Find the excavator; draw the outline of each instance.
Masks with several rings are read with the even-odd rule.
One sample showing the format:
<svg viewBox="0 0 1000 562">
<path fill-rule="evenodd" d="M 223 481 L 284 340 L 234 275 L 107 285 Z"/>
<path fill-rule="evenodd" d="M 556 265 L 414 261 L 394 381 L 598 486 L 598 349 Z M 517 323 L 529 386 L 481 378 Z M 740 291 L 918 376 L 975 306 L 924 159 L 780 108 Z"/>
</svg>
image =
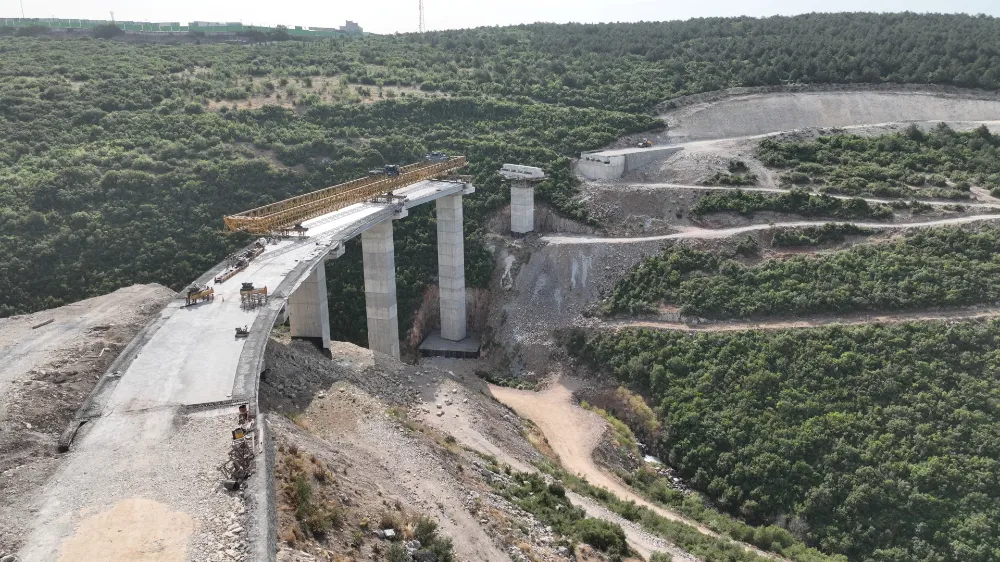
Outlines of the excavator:
<svg viewBox="0 0 1000 562">
<path fill-rule="evenodd" d="M 637 143 L 637 147 L 640 148 L 646 148 L 651 147 L 653 146 L 653 142 L 649 139 L 647 138 L 643 138 Z"/>
</svg>

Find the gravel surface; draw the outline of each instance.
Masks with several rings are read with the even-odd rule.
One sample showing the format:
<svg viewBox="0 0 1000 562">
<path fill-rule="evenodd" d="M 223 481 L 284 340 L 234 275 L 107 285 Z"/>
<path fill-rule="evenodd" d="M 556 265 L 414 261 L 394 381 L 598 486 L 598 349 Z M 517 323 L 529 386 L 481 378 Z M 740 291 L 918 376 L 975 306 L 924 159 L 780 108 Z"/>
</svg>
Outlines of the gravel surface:
<svg viewBox="0 0 1000 562">
<path fill-rule="evenodd" d="M 118 414 L 98 419 L 80 438 L 50 482 L 57 484 L 45 491 L 35 527 L 20 554 L 22 561 L 81 560 L 92 554 L 95 548 L 107 549 L 109 535 L 93 532 L 97 529 L 117 529 L 119 539 L 111 543 L 137 559 L 160 561 L 188 560 L 211 561 L 246 560 L 246 554 L 241 537 L 245 526 L 242 496 L 223 490 L 216 467 L 224 461 L 235 419 L 235 410 L 183 415 L 172 408 L 137 414 Z"/>
<path fill-rule="evenodd" d="M 261 390 L 264 407 L 294 416 L 295 423 L 309 433 L 309 450 L 332 449 L 350 461 L 350 473 L 359 474 L 387 496 L 399 498 L 405 504 L 436 519 L 444 535 L 453 539 L 456 555 L 463 560 L 508 561 L 509 557 L 480 524 L 466 506 L 469 491 L 457 475 L 452 473 L 451 462 L 424 437 L 408 431 L 386 410 L 394 404 L 416 404 L 423 392 L 442 392 L 441 387 L 455 384 L 447 374 L 439 370 L 413 367 L 350 344 L 338 343 L 333 345 L 334 361 L 325 358 L 309 344 L 278 339 L 271 342 L 267 356 L 268 372 Z M 288 428 L 287 422 L 279 419 L 275 426 Z"/>
<path fill-rule="evenodd" d="M 28 315 L 0 319 L 0 497 L 0 557 L 19 548 L 31 518 L 25 515 L 39 508 L 39 491 L 59 467 L 62 459 L 56 452 L 57 440 L 99 378 L 127 343 L 176 293 L 159 285 L 138 285 L 119 290 L 107 295 Z M 49 320 L 53 322 L 35 329 L 31 328 Z"/>
<path fill-rule="evenodd" d="M 755 135 L 796 129 L 842 127 L 899 122 L 940 120 L 949 121 L 993 121 L 1000 113 L 1000 101 L 973 99 L 936 93 L 855 91 L 857 92 L 822 92 L 755 94 L 731 97 L 713 102 L 691 105 L 666 112 L 662 116 L 670 127 L 667 133 L 671 139 L 686 140 L 713 139 Z"/>
</svg>

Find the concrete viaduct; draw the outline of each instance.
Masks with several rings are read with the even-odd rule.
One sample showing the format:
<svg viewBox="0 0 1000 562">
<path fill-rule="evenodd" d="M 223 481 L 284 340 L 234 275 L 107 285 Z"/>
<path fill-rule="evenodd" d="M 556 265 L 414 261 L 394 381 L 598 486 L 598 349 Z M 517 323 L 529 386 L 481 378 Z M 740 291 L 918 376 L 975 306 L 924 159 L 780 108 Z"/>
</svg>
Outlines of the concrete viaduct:
<svg viewBox="0 0 1000 562">
<path fill-rule="evenodd" d="M 425 180 L 397 189 L 386 203 L 362 202 L 303 222 L 310 236 L 284 238 L 266 248 L 246 269 L 215 287 L 215 301 L 188 306 L 182 297 L 174 300 L 128 344 L 97 385 L 60 441 L 60 448 L 69 451 L 44 494 L 19 560 L 26 561 L 54 561 L 88 513 L 105 511 L 137 497 L 161 503 L 168 510 L 197 519 L 200 515 L 188 500 L 213 501 L 220 481 L 214 466 L 225 461 L 231 438 L 223 428 L 235 417 L 237 404 L 247 404 L 256 416 L 259 380 L 264 368 L 264 354 L 272 327 L 287 316 L 293 336 L 319 339 L 329 348 L 330 327 L 324 263 L 343 254 L 345 241 L 360 234 L 362 240 L 367 317 L 370 348 L 398 359 L 399 345 L 392 221 L 404 218 L 411 207 L 436 202 L 442 339 L 461 340 L 467 337 L 464 264 L 463 197 L 475 191 L 469 182 Z M 264 416 L 258 415 L 258 433 L 263 437 L 257 472 L 248 483 L 248 546 L 253 560 L 274 560 L 274 523 L 273 454 L 267 445 Z M 240 288 L 243 281 L 270 288 L 266 304 L 251 310 L 240 305 Z M 196 281 L 208 285 L 227 266 L 223 262 Z M 234 338 L 235 327 L 250 326 L 248 338 Z M 186 454 L 169 454 L 171 447 L 194 447 Z M 202 466 L 191 466 L 195 456 L 203 456 Z M 139 514 L 134 526 L 144 525 Z"/>
</svg>

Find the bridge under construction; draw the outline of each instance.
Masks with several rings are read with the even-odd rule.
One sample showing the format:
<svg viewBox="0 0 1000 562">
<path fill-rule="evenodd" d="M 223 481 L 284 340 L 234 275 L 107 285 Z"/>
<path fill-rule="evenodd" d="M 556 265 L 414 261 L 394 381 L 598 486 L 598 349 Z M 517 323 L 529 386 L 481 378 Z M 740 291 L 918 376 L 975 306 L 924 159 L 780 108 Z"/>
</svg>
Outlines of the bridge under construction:
<svg viewBox="0 0 1000 562">
<path fill-rule="evenodd" d="M 377 196 L 391 193 L 395 190 L 421 181 L 449 176 L 466 165 L 468 160 L 463 156 L 454 156 L 438 162 L 421 162 L 402 167 L 389 166 L 373 175 L 266 205 L 223 218 L 226 225 L 231 231 L 244 231 L 257 234 L 265 234 L 281 231 L 307 220 L 342 209 L 351 205 L 363 202 Z"/>
<path fill-rule="evenodd" d="M 273 496 L 266 493 L 273 484 L 266 476 L 267 457 L 273 453 L 264 443 L 266 420 L 257 410 L 258 387 L 270 331 L 275 324 L 288 320 L 292 336 L 314 338 L 329 348 L 330 327 L 324 263 L 343 254 L 345 241 L 360 234 L 363 248 L 365 293 L 370 349 L 399 358 L 399 349 L 393 233 L 393 221 L 405 218 L 411 207 L 436 202 L 442 339 L 459 342 L 467 339 L 462 198 L 476 191 L 467 179 L 453 175 L 467 163 L 464 157 L 447 158 L 411 165 L 225 217 L 229 229 L 265 235 L 234 257 L 246 263 L 235 272 L 233 259 L 225 260 L 194 282 L 194 290 L 180 295 L 137 335 L 105 373 L 60 440 L 60 449 L 70 451 L 52 486 L 42 499 L 20 559 L 28 561 L 57 560 L 64 540 L 72 535 L 86 509 L 106 509 L 138 493 L 193 518 L 198 514 L 188 506 L 215 500 L 218 481 L 204 472 L 205 463 L 223 463 L 230 451 L 229 420 L 238 414 L 258 420 L 252 429 L 256 468 L 245 484 L 253 509 L 246 536 L 254 560 L 274 560 Z M 281 231 L 299 233 L 303 236 L 267 236 Z M 205 460 L 201 465 L 189 461 L 193 455 Z M 172 447 L 185 454 L 163 454 Z M 135 528 L 145 528 L 139 517 Z"/>
</svg>

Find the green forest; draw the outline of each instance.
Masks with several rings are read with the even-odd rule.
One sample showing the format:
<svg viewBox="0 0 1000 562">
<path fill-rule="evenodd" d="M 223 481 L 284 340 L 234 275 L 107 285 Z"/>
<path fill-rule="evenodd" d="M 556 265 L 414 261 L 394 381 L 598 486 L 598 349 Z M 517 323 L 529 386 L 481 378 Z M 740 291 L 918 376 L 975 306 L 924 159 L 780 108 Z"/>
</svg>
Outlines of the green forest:
<svg viewBox="0 0 1000 562">
<path fill-rule="evenodd" d="M 972 185 L 983 187 L 1000 193 L 1000 135 L 994 135 L 984 124 L 971 132 L 957 132 L 941 122 L 928 133 L 912 124 L 903 132 L 869 137 L 843 134 L 820 137 L 814 141 L 782 141 L 767 139 L 760 143 L 760 159 L 765 165 L 788 169 L 781 177 L 784 183 L 795 185 L 818 185 L 823 192 L 894 197 L 930 197 L 950 199 L 969 199 Z"/>
<path fill-rule="evenodd" d="M 756 318 L 760 317 L 900 310 L 995 303 L 1000 297 L 1000 228 L 983 228 L 977 231 L 961 229 L 935 228 L 915 232 L 877 243 L 861 244 L 839 251 L 817 255 L 798 255 L 785 259 L 770 259 L 747 265 L 732 258 L 683 246 L 667 247 L 660 255 L 647 258 L 618 282 L 602 306 L 603 313 L 656 312 L 659 303 L 679 306 L 683 315 L 714 319 Z"/>
<path fill-rule="evenodd" d="M 1000 86 L 999 22 L 994 18 L 938 15 L 815 14 L 796 17 L 701 19 L 683 22 L 586 25 L 541 24 L 405 35 L 261 44 L 147 44 L 91 38 L 0 37 L 0 316 L 34 311 L 105 293 L 128 284 L 158 282 L 178 290 L 246 241 L 246 237 L 222 233 L 221 216 L 350 179 L 379 164 L 412 161 L 429 149 L 466 154 L 479 192 L 466 200 L 468 283 L 483 284 L 491 267 L 483 239 L 483 219 L 509 197 L 494 172 L 505 160 L 543 167 L 552 177 L 539 187 L 539 197 L 567 216 L 590 222 L 575 193 L 566 158 L 581 150 L 601 147 L 622 135 L 662 127 L 652 113 L 657 104 L 677 97 L 726 87 L 810 83 L 927 83 L 994 89 Z M 400 318 L 405 328 L 425 286 L 434 281 L 432 209 L 398 223 L 396 235 Z M 330 305 L 337 316 L 333 338 L 365 342 L 359 250 L 351 243 L 347 256 L 329 264 Z"/>
<path fill-rule="evenodd" d="M 587 362 L 606 370 L 650 399 L 662 422 L 662 434 L 651 447 L 692 485 L 712 499 L 717 506 L 756 525 L 778 523 L 824 552 L 844 554 L 851 560 L 879 562 L 941 561 L 986 562 L 1000 558 L 1000 325 L 996 321 L 828 328 L 804 330 L 688 334 L 639 330 L 607 331 L 587 340 L 581 331 L 569 339 L 569 351 Z"/>
<path fill-rule="evenodd" d="M 745 191 L 740 189 L 711 192 L 700 199 L 689 211 L 696 216 L 719 212 L 734 212 L 746 216 L 752 216 L 758 212 L 767 211 L 800 215 L 806 217 L 820 217 L 849 219 L 891 220 L 894 214 L 891 205 L 876 203 L 870 203 L 861 198 L 840 199 L 823 194 L 819 195 L 812 194 L 805 189 L 795 188 L 786 193 L 778 194 Z"/>
<path fill-rule="evenodd" d="M 878 232 L 874 229 L 863 227 L 848 223 L 828 223 L 818 227 L 790 228 L 781 228 L 774 231 L 771 244 L 776 247 L 818 246 L 843 242 L 849 236 L 869 236 Z"/>
</svg>

